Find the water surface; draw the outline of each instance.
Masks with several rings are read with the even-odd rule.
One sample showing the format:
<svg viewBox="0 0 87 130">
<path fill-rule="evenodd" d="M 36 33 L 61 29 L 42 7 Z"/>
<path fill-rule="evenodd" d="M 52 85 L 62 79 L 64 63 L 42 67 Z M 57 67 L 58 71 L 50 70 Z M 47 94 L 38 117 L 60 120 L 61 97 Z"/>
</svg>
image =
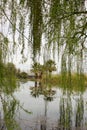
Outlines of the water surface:
<svg viewBox="0 0 87 130">
<path fill-rule="evenodd" d="M 64 130 L 83 129 L 87 129 L 87 89 L 84 90 L 86 91 L 79 91 L 64 89 L 60 87 L 51 86 L 53 87 L 51 88 L 46 88 L 42 87 L 42 88 L 39 87 L 35 88 L 34 86 L 34 82 L 30 81 L 24 83 L 22 82 L 20 82 L 20 87 L 14 93 L 14 95 L 24 109 L 20 108 L 19 109 L 17 112 L 15 117 L 17 122 L 18 122 L 22 130 Z M 27 111 L 31 112 L 30 115 Z"/>
</svg>

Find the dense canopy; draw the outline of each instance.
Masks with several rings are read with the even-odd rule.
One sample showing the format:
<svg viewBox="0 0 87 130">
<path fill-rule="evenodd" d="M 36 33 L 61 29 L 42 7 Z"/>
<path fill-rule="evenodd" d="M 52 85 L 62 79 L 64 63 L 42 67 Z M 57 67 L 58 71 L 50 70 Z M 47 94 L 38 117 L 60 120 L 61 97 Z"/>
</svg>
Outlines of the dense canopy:
<svg viewBox="0 0 87 130">
<path fill-rule="evenodd" d="M 82 63 L 83 57 L 84 59 L 83 53 L 86 52 L 87 46 L 86 44 L 87 40 L 87 15 L 86 4 L 87 4 L 85 0 L 35 0 L 1 0 L 0 3 L 0 26 L 1 30 L 0 37 L 2 37 L 2 40 L 0 40 L 0 44 L 4 46 L 5 47 L 0 48 L 0 53 L 1 55 L 2 49 L 4 54 L 4 51 L 8 46 L 7 42 L 12 41 L 13 48 L 18 45 L 18 44 L 22 46 L 21 48 L 21 52 L 23 55 L 23 52 L 27 43 L 28 43 L 29 48 L 30 46 L 32 51 L 33 57 L 33 59 L 36 63 L 37 59 L 37 55 L 40 55 L 41 49 L 43 45 L 43 41 L 45 42 L 44 45 L 45 50 L 48 49 L 52 49 L 53 53 L 58 52 L 58 54 L 61 53 L 61 47 L 62 49 L 62 56 L 61 58 L 64 64 L 64 61 L 68 62 L 68 71 L 71 67 L 71 64 L 73 57 L 79 59 Z M 64 68 L 61 62 L 61 67 Z M 9 40 L 9 34 L 11 38 Z M 80 65 L 81 69 L 82 65 Z"/>
</svg>

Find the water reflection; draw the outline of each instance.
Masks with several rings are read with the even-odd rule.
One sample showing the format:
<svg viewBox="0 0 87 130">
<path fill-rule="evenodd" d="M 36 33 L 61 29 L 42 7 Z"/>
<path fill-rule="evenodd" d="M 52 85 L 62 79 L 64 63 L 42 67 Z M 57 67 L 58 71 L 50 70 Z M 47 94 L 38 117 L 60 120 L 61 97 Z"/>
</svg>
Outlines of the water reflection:
<svg viewBox="0 0 87 130">
<path fill-rule="evenodd" d="M 81 95 L 79 99 L 77 101 L 76 114 L 75 126 L 78 127 L 83 127 L 84 125 L 84 101 L 82 95 Z"/>
<path fill-rule="evenodd" d="M 41 84 L 36 87 L 34 82 L 29 81 L 27 82 L 22 82 L 20 83 L 20 87 L 17 89 L 16 89 L 14 93 L 10 93 L 10 95 L 4 94 L 1 93 L 0 97 L 1 99 L 3 110 L 3 123 L 0 124 L 0 130 L 2 129 L 3 130 L 28 130 L 74 130 L 72 129 L 79 130 L 77 129 L 85 130 L 87 127 L 87 107 L 86 103 L 87 101 L 87 97 L 86 93 L 87 91 L 85 87 L 85 89 L 80 87 L 77 89 L 70 89 L 67 87 L 54 87 L 50 85 L 43 85 Z M 28 109 L 32 111 L 32 114 L 28 113 Z M 20 105 L 23 104 L 22 106 Z"/>
<path fill-rule="evenodd" d="M 39 97 L 39 95 L 44 95 L 44 99 L 48 101 L 52 101 L 56 92 L 56 91 L 51 88 L 39 86 L 37 87 L 31 87 L 31 95 L 35 97 Z"/>
<path fill-rule="evenodd" d="M 56 93 L 56 91 L 50 86 L 44 86 L 43 84 L 43 87 L 40 81 L 39 86 L 36 86 L 36 83 L 34 87 L 31 87 L 31 95 L 36 98 L 36 97 L 40 97 L 38 96 L 43 95 L 44 103 L 44 115 L 43 113 L 44 117 L 44 118 L 40 120 L 40 130 L 47 130 L 47 118 L 48 104 L 49 102 L 53 101 L 54 97 Z"/>
<path fill-rule="evenodd" d="M 85 114 L 84 107 L 85 107 L 84 100 L 85 100 L 84 98 L 84 94 L 85 88 L 83 86 L 79 86 L 79 87 L 75 92 L 75 88 L 73 91 L 72 87 L 68 89 L 68 87 L 67 86 L 61 89 L 60 94 L 61 92 L 61 96 L 59 96 L 60 101 L 56 103 L 58 104 L 54 104 L 55 106 L 53 107 L 59 107 L 58 114 L 59 112 L 58 118 L 56 115 L 57 123 L 53 122 L 50 122 L 55 124 L 54 127 L 50 125 L 49 127 L 49 121 L 48 117 L 49 117 L 48 111 L 49 111 L 48 107 L 50 100 L 52 103 L 55 99 L 57 100 L 58 93 L 56 92 L 60 89 L 56 87 L 52 88 L 54 87 L 50 86 L 51 87 L 47 86 L 45 87 L 39 86 L 35 87 L 32 87 L 31 91 L 31 95 L 33 96 L 35 95 L 39 95 L 34 97 L 40 97 L 38 96 L 43 95 L 44 103 L 45 101 L 44 108 L 45 108 L 44 113 L 44 120 L 42 121 L 40 121 L 40 130 L 50 130 L 48 129 L 57 130 L 67 130 L 80 129 L 84 129 L 86 127 L 85 123 L 86 125 L 86 120 L 84 120 L 84 112 Z M 51 114 L 50 117 L 51 118 L 52 118 Z M 53 110 L 54 109 L 50 110 L 53 111 Z M 55 112 L 55 109 L 54 110 Z"/>
<path fill-rule="evenodd" d="M 72 104 L 71 99 L 69 95 L 66 96 L 68 96 L 67 99 L 61 98 L 60 101 L 60 114 L 58 122 L 58 124 L 59 122 L 58 127 L 60 127 L 60 130 L 63 130 L 61 129 L 66 130 L 66 129 L 69 130 L 72 128 Z"/>
</svg>

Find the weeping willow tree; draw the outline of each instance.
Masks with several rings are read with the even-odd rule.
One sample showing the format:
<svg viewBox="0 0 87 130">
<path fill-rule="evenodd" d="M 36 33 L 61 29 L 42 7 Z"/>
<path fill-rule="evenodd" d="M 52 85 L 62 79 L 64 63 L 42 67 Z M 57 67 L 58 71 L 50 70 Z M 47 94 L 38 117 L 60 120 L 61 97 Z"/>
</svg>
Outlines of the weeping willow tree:
<svg viewBox="0 0 87 130">
<path fill-rule="evenodd" d="M 20 53 L 24 56 L 24 51 L 26 48 L 26 43 L 30 49 L 31 48 L 34 63 L 38 61 L 37 56 L 40 55 L 42 44 L 43 43 L 42 38 L 43 34 L 45 40 L 43 41 L 47 43 L 47 48 L 49 49 L 53 47 L 53 53 L 57 50 L 59 55 L 62 47 L 62 51 L 61 65 L 61 69 L 64 77 L 68 74 L 70 78 L 71 76 L 72 66 L 72 59 L 75 58 L 77 63 L 76 68 L 77 66 L 77 70 L 78 74 L 83 73 L 83 56 L 84 52 L 87 48 L 85 44 L 87 40 L 87 11 L 85 7 L 85 0 L 33 0 L 0 0 L 0 91 L 1 91 L 7 94 L 12 94 L 12 93 L 16 87 L 15 77 L 12 71 L 9 74 L 9 69 L 6 69 L 5 63 L 6 63 L 7 58 L 7 54 L 8 54 L 10 50 L 9 48 L 9 44 L 13 47 L 12 50 L 15 54 L 16 53 L 15 48 L 21 47 Z M 71 83 L 71 78 L 70 79 L 69 83 L 70 81 Z M 68 105 L 67 103 L 67 107 L 68 109 Z M 7 113 L 8 109 L 6 109 Z M 47 59 L 48 60 L 51 58 Z"/>
<path fill-rule="evenodd" d="M 6 60 L 8 52 L 9 54 L 8 47 L 9 41 L 7 37 L 5 37 L 1 32 L 0 35 L 0 90 L 6 93 L 9 93 L 11 88 L 13 90 L 11 90 L 12 92 L 15 87 L 16 89 L 16 73 L 15 75 L 16 70 L 15 66 L 11 63 L 12 64 L 8 63 L 7 65 Z M 12 67 L 10 66 L 13 65 Z M 9 87 L 10 85 L 10 89 Z"/>
<path fill-rule="evenodd" d="M 12 94 L 14 91 L 16 87 L 16 78 L 14 70 L 12 70 L 16 67 L 12 68 L 14 67 L 11 68 L 11 65 L 13 65 L 12 63 L 6 64 L 7 53 L 8 55 L 9 51 L 8 53 L 8 47 L 9 41 L 7 37 L 5 37 L 1 32 L 0 35 L 0 98 L 1 106 L 0 104 L 1 109 L 3 106 L 3 118 L 1 114 L 0 119 L 0 129 L 7 129 L 11 130 L 12 128 L 14 129 L 16 129 L 12 127 L 15 127 L 16 123 L 14 123 L 14 120 L 12 116 L 13 113 L 12 111 L 12 114 L 8 114 L 10 113 L 9 112 L 11 113 L 11 110 L 14 111 L 15 111 L 16 102 L 15 102 L 16 100 L 11 102 L 11 105 L 7 100 L 10 98 L 8 97 L 12 98 L 8 95 L 12 95 Z M 12 124 L 10 128 L 10 126 L 11 122 Z M 2 109 L 1 112 L 2 114 Z M 4 121 L 1 121 L 2 120 Z"/>
<path fill-rule="evenodd" d="M 27 41 L 29 47 L 31 47 L 34 61 L 37 62 L 37 56 L 40 54 L 42 42 L 42 37 L 44 34 L 45 40 L 46 41 L 49 48 L 53 45 L 53 54 L 57 48 L 58 54 L 59 54 L 61 50 L 60 48 L 63 47 L 64 49 L 63 56 L 65 52 L 67 55 L 67 59 L 68 65 L 67 70 L 69 75 L 71 75 L 71 71 L 72 59 L 74 57 L 78 59 L 79 56 L 80 58 L 81 63 L 83 59 L 83 52 L 86 47 L 85 45 L 87 37 L 87 31 L 86 33 L 87 25 L 87 19 L 86 21 L 87 15 L 87 11 L 85 7 L 85 0 L 78 0 L 80 1 L 74 0 L 76 1 L 70 0 L 43 0 L 36 0 L 38 1 L 30 0 L 1 0 L 0 3 L 1 6 L 0 11 L 1 12 L 0 16 L 1 24 L 0 22 L 1 26 L 9 24 L 8 29 L 13 40 L 13 49 L 16 45 L 20 44 L 22 46 L 21 53 L 23 54 Z M 82 62 L 79 67 L 81 71 L 79 72 L 82 72 Z"/>
<path fill-rule="evenodd" d="M 2 0 L 1 3 L 1 20 L 5 19 L 7 21 L 4 23 L 9 22 L 10 26 L 10 31 L 12 34 L 13 44 L 14 42 L 13 47 L 16 45 L 16 41 L 18 40 L 18 43 L 22 45 L 21 53 L 23 54 L 23 53 L 25 46 L 26 43 L 24 42 L 27 40 L 29 46 L 31 46 L 33 48 L 32 51 L 34 59 L 35 59 L 36 54 L 40 52 L 41 41 L 42 35 L 42 28 L 43 20 L 42 15 L 43 17 L 42 12 L 42 0 L 37 0 L 37 2 L 36 2 L 33 0 L 23 0 L 17 1 L 19 0 L 15 1 L 17 0 L 10 1 L 12 0 L 6 1 Z M 27 36 L 25 33 L 27 29 Z"/>
<path fill-rule="evenodd" d="M 87 39 L 86 31 L 87 27 L 86 26 L 87 22 L 86 21 L 86 15 L 87 11 L 86 11 L 84 6 L 84 2 L 83 0 L 79 1 L 79 2 L 75 0 L 76 1 L 68 0 L 70 1 L 62 0 L 64 1 L 58 0 L 51 0 L 51 5 L 49 11 L 49 20 L 47 21 L 49 24 L 49 25 L 46 31 L 48 40 L 48 42 L 50 45 L 53 41 L 55 47 L 55 42 L 57 42 L 58 46 L 58 51 L 61 46 L 65 47 L 64 48 L 64 51 L 62 56 L 66 57 L 65 56 L 67 53 L 67 56 L 65 60 L 67 61 L 67 66 L 68 64 L 67 70 L 70 76 L 71 70 L 71 66 L 73 57 L 77 56 L 79 55 L 81 63 L 80 67 L 81 73 L 82 71 L 82 62 L 83 52 L 85 47 L 86 37 Z M 78 62 L 78 59 L 77 60 Z"/>
</svg>

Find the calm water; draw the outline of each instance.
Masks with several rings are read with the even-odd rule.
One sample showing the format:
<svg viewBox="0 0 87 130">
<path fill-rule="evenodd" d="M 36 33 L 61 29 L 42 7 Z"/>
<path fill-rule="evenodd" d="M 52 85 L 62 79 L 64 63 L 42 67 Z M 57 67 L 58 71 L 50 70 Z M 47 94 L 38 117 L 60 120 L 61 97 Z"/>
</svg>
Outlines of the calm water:
<svg viewBox="0 0 87 130">
<path fill-rule="evenodd" d="M 87 88 L 84 92 L 78 91 L 77 92 L 71 91 L 73 92 L 66 90 L 66 91 L 59 87 L 52 87 L 50 90 L 45 88 L 35 88 L 34 86 L 34 82 L 29 82 L 31 81 L 24 83 L 20 83 L 20 88 L 14 94 L 16 98 L 20 101 L 20 104 L 22 104 L 23 108 L 33 113 L 29 114 L 22 109 L 18 112 L 16 118 L 18 122 L 19 122 L 22 129 L 23 130 L 42 130 L 59 129 L 59 127 L 65 127 L 62 129 L 70 129 L 76 127 L 86 127 L 87 121 Z M 45 91 L 44 93 L 42 92 Z M 47 94 L 46 92 L 47 90 Z"/>
<path fill-rule="evenodd" d="M 87 89 L 85 89 L 85 91 L 73 91 L 66 89 L 66 90 L 60 87 L 54 87 L 50 88 L 40 87 L 35 88 L 34 86 L 34 82 L 29 81 L 24 83 L 22 82 L 20 83 L 20 87 L 16 89 L 16 90 L 13 94 L 14 98 L 16 98 L 19 104 L 17 108 L 15 106 L 15 114 L 13 113 L 15 115 L 15 119 L 21 128 L 23 130 L 74 130 L 75 127 L 79 130 L 87 129 Z M 2 117 L 4 115 L 2 110 L 1 109 L 2 115 L 1 113 Z M 30 112 L 32 113 L 27 113 Z M 12 119 L 12 114 L 11 117 Z M 8 130 L 10 130 L 9 128 Z M 11 130 L 13 130 L 12 128 Z M 11 114 L 11 111 L 10 112 Z"/>
</svg>

